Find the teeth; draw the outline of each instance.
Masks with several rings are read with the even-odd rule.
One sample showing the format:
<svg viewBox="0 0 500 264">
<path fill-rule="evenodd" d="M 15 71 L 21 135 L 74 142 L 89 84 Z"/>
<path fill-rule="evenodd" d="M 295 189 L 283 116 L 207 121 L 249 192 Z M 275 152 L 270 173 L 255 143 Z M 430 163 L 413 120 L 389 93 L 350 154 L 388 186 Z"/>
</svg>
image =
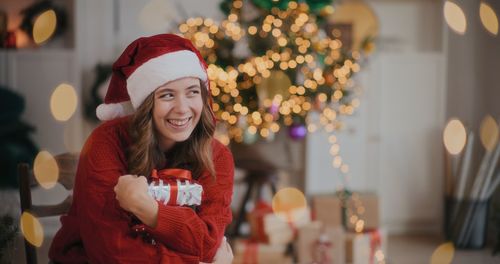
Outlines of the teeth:
<svg viewBox="0 0 500 264">
<path fill-rule="evenodd" d="M 186 124 L 189 120 L 191 118 L 187 118 L 183 119 L 169 119 L 168 122 L 176 126 L 182 126 Z"/>
</svg>

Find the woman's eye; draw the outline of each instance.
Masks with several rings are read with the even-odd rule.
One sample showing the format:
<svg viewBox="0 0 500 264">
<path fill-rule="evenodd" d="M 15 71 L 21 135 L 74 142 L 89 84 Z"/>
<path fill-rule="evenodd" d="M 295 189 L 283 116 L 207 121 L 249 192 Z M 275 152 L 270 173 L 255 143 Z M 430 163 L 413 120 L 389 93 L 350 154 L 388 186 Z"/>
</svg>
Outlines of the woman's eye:
<svg viewBox="0 0 500 264">
<path fill-rule="evenodd" d="M 165 94 L 161 94 L 159 97 L 159 98 L 164 99 L 168 99 L 173 98 L 173 94 L 169 93 L 163 93 Z"/>
<path fill-rule="evenodd" d="M 200 91 L 198 90 L 192 90 L 192 92 L 191 90 L 189 94 L 192 95 L 200 94 Z"/>
</svg>

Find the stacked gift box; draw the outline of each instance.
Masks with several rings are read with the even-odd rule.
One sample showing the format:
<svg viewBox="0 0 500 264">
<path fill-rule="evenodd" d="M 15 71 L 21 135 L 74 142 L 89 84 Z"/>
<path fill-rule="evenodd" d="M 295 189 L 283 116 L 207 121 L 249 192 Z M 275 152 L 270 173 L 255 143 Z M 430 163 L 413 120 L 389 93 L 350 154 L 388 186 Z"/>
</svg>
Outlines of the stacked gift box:
<svg viewBox="0 0 500 264">
<path fill-rule="evenodd" d="M 233 242 L 234 259 L 233 262 L 235 264 L 254 264 L 273 263 L 277 264 L 280 263 L 289 264 L 293 263 L 292 258 L 285 255 L 286 249 L 286 245 L 272 245 L 260 242 L 256 242 L 251 240 L 245 239 L 239 239 Z"/>
<path fill-rule="evenodd" d="M 294 241 L 298 231 L 302 227 L 308 225 L 311 221 L 311 212 L 309 208 L 298 208 L 291 210 L 287 214 L 279 213 L 267 214 L 264 218 L 263 225 L 264 223 L 264 231 L 267 236 L 268 240 L 270 244 L 286 245 Z"/>
<path fill-rule="evenodd" d="M 340 194 L 324 195 L 319 195 L 312 197 L 311 202 L 314 221 L 314 226 L 310 226 L 305 230 L 301 230 L 298 234 L 305 233 L 311 230 L 322 230 L 309 233 L 316 234 L 314 239 L 311 235 L 306 235 L 307 239 L 299 236 L 297 241 L 298 263 L 329 263 L 334 264 L 339 263 L 368 264 L 384 262 L 385 255 L 387 254 L 387 232 L 379 225 L 379 211 L 378 198 L 375 194 L 367 193 L 355 193 L 347 195 L 344 192 L 342 200 Z M 310 253 L 319 249 L 311 250 L 315 245 L 319 245 L 320 236 L 327 237 L 330 239 L 332 246 L 330 253 L 327 257 Z M 317 259 L 310 259 L 314 255 Z"/>
<path fill-rule="evenodd" d="M 248 216 L 251 227 L 251 235 L 249 239 L 236 241 L 233 248 L 235 253 L 235 263 L 304 263 L 333 264 L 342 263 L 365 264 L 383 263 L 387 252 L 387 231 L 380 227 L 378 198 L 375 194 L 367 193 L 354 193 L 341 197 L 337 194 L 311 196 L 311 209 L 307 208 L 296 209 L 286 213 L 273 213 L 272 208 L 264 203 L 259 203 Z M 293 248 L 293 255 L 290 252 L 289 248 Z"/>
<path fill-rule="evenodd" d="M 250 264 L 275 263 L 293 263 L 292 258 L 287 250 L 295 237 L 297 228 L 310 222 L 310 210 L 306 208 L 302 210 L 294 210 L 287 214 L 274 213 L 270 205 L 263 201 L 258 201 L 251 212 L 248 213 L 247 218 L 250 225 L 251 231 L 250 237 L 246 239 L 237 239 L 233 244 L 234 259 L 233 263 Z M 289 219 L 296 219 L 293 222 Z"/>
<path fill-rule="evenodd" d="M 299 229 L 297 239 L 295 243 L 295 248 L 297 255 L 297 259 L 298 263 L 319 263 L 324 264 L 328 263 L 332 264 L 337 263 L 345 263 L 345 233 L 342 227 L 333 227 L 324 225 L 322 222 L 314 221 Z"/>
</svg>

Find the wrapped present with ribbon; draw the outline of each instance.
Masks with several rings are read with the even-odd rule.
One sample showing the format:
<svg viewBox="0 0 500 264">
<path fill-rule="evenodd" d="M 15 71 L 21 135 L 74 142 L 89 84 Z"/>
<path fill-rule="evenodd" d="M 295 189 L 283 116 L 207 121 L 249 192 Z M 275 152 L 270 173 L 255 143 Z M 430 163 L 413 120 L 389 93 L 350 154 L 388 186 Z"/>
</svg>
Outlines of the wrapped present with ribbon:
<svg viewBox="0 0 500 264">
<path fill-rule="evenodd" d="M 234 255 L 233 264 L 252 264 L 283 263 L 285 264 L 292 263 L 291 257 L 285 255 L 286 251 L 286 245 L 273 245 L 265 244 L 257 242 L 250 240 L 240 240 L 242 239 L 234 241 Z"/>
<path fill-rule="evenodd" d="M 345 263 L 345 231 L 341 226 L 333 227 L 325 225 L 318 221 L 314 221 L 298 229 L 298 235 L 295 244 L 298 259 L 298 263 L 302 263 L 306 264 L 310 263 L 325 264 L 336 264 Z"/>
<path fill-rule="evenodd" d="M 379 205 L 378 196 L 373 193 L 357 192 L 353 192 L 350 196 L 346 201 L 343 213 L 344 221 L 347 229 L 351 231 L 362 232 L 365 230 L 373 230 L 378 229 L 380 224 L 379 213 Z"/>
<path fill-rule="evenodd" d="M 385 229 L 380 228 L 373 230 L 367 231 L 363 233 L 348 232 L 346 236 L 346 259 L 347 263 L 360 264 L 373 264 L 386 262 L 385 257 L 387 254 L 387 233 Z"/>
<path fill-rule="evenodd" d="M 247 214 L 247 219 L 250 226 L 251 232 L 250 236 L 252 240 L 257 242 L 268 243 L 269 241 L 268 237 L 264 229 L 264 220 L 265 216 L 273 213 L 271 205 L 265 201 L 261 200 L 258 200 L 255 205 L 253 209 Z"/>
<path fill-rule="evenodd" d="M 313 213 L 312 212 L 313 219 L 322 222 L 325 226 L 334 227 L 338 227 L 342 226 L 342 206 L 340 198 L 334 194 L 328 195 L 317 195 L 312 197 L 311 201 Z"/>
<path fill-rule="evenodd" d="M 197 183 L 193 182 L 192 175 L 189 170 L 173 168 L 174 169 L 164 169 L 159 171 L 153 169 L 148 188 L 148 194 L 156 200 L 166 205 L 179 206 L 197 206 L 201 205 L 203 192 L 202 186 Z M 147 232 L 147 228 L 138 218 L 131 214 L 129 223 L 131 231 L 131 235 L 134 237 L 141 237 L 146 242 L 155 245 L 156 243 L 153 237 Z"/>
<path fill-rule="evenodd" d="M 201 205 L 203 192 L 202 186 L 193 182 L 191 172 L 188 170 L 174 168 L 176 169 L 166 169 L 158 171 L 154 169 L 151 176 L 151 182 L 148 187 L 148 191 L 149 195 L 166 205 L 188 206 Z"/>
<path fill-rule="evenodd" d="M 311 222 L 311 213 L 309 207 L 303 207 L 301 208 L 297 208 L 290 210 L 287 212 L 283 212 L 268 214 L 264 216 L 263 225 L 264 223 L 264 231 L 267 235 L 269 244 L 287 244 L 293 241 L 297 235 L 298 228 L 299 228 L 308 224 Z"/>
</svg>

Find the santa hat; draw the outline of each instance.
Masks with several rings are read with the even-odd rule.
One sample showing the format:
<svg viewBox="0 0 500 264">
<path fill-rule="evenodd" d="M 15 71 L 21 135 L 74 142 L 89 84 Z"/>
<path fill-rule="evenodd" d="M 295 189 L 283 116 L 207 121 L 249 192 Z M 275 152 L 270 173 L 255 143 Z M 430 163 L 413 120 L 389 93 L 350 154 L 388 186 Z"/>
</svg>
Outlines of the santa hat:
<svg viewBox="0 0 500 264">
<path fill-rule="evenodd" d="M 198 51 L 189 40 L 173 34 L 161 34 L 153 36 L 140 38 L 131 43 L 113 65 L 111 80 L 103 104 L 99 105 L 96 110 L 96 114 L 99 119 L 104 121 L 131 114 L 138 108 L 147 97 L 159 87 L 169 82 L 185 77 L 195 77 L 206 83 L 206 87 L 209 88 L 206 64 Z"/>
</svg>

